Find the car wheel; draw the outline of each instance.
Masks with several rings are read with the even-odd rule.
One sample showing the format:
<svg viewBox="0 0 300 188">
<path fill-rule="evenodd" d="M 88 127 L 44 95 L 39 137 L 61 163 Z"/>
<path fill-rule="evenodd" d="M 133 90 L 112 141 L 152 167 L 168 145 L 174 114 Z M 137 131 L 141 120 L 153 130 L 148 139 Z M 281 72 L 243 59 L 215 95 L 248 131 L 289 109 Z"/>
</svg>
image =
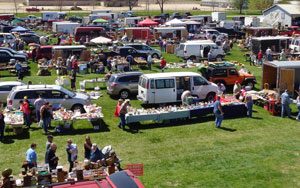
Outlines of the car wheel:
<svg viewBox="0 0 300 188">
<path fill-rule="evenodd" d="M 128 90 L 124 90 L 120 91 L 120 95 L 119 93 L 120 97 L 120 98 L 124 99 L 128 98 L 130 94 Z"/>
<path fill-rule="evenodd" d="M 216 60 L 219 61 L 217 62 L 222 61 L 222 56 L 218 55 L 216 58 Z"/>
<path fill-rule="evenodd" d="M 190 56 L 188 59 L 193 61 L 196 60 L 196 56 Z"/>
<path fill-rule="evenodd" d="M 154 58 L 158 59 L 159 58 L 158 54 L 154 54 L 153 53 L 152 58 Z"/>
<path fill-rule="evenodd" d="M 247 82 L 246 85 L 247 86 L 251 88 L 252 90 L 255 86 L 256 85 L 252 82 Z"/>
<path fill-rule="evenodd" d="M 216 93 L 212 92 L 208 93 L 206 97 L 206 101 L 214 101 L 215 99 Z"/>
<path fill-rule="evenodd" d="M 74 106 L 73 104 L 72 111 L 74 111 L 78 110 L 82 113 L 86 112 L 85 111 L 83 107 L 83 105 L 79 104 L 75 104 Z"/>
</svg>

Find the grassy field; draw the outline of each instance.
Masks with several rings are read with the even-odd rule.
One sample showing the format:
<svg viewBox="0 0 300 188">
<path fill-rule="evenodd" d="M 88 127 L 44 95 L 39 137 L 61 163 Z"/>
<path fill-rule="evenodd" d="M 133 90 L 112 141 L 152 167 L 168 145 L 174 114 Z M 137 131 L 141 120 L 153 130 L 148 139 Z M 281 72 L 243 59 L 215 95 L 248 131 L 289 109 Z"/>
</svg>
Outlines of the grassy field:
<svg viewBox="0 0 300 188">
<path fill-rule="evenodd" d="M 145 171 L 141 179 L 146 187 L 160 188 L 165 187 L 294 187 L 300 187 L 300 157 L 300 136 L 299 122 L 286 118 L 274 117 L 260 107 L 254 107 L 254 118 L 224 119 L 223 129 L 214 128 L 213 116 L 209 116 L 174 124 L 155 124 L 148 122 L 135 126 L 133 131 L 122 131 L 117 127 L 118 121 L 113 115 L 116 100 L 109 97 L 105 92 L 105 88 L 101 88 L 104 96 L 94 102 L 103 108 L 105 128 L 99 132 L 93 131 L 91 124 L 84 120 L 75 122 L 73 132 L 63 135 L 55 134 L 54 140 L 58 145 L 57 155 L 60 157 L 59 164 L 67 166 L 67 158 L 65 149 L 66 141 L 70 137 L 79 147 L 79 160 L 83 161 L 83 145 L 85 136 L 90 135 L 93 141 L 101 147 L 111 144 L 123 161 L 122 164 L 135 163 L 144 163 Z M 29 146 L 33 142 L 37 143 L 38 160 L 41 164 L 44 160 L 46 137 L 42 134 L 42 130 L 34 124 L 32 129 L 28 133 L 20 136 L 8 135 L 4 143 L 0 143 L 0 170 L 10 167 L 14 170 L 14 174 L 19 174 L 22 162 L 25 158 L 25 153 Z M 236 45 L 229 56 L 227 56 L 227 60 L 234 60 L 242 63 L 257 76 L 257 80 L 261 81 L 261 69 L 257 67 L 250 67 L 244 60 L 243 54 Z M 40 83 L 53 84 L 56 77 L 54 73 L 47 77 L 36 76 L 37 68 L 36 64 L 31 63 L 31 76 L 25 77 L 24 82 L 31 81 L 35 84 Z M 5 72 L 1 72 L 0 81 L 17 79 Z M 78 76 L 77 82 L 84 79 L 99 77 L 99 75 L 89 74 Z M 180 59 L 168 54 L 164 54 L 168 61 L 177 61 Z M 194 69 L 173 69 L 168 71 L 197 71 Z M 140 102 L 133 99 L 131 104 L 140 108 Z M 152 72 L 160 72 L 157 68 Z"/>
</svg>

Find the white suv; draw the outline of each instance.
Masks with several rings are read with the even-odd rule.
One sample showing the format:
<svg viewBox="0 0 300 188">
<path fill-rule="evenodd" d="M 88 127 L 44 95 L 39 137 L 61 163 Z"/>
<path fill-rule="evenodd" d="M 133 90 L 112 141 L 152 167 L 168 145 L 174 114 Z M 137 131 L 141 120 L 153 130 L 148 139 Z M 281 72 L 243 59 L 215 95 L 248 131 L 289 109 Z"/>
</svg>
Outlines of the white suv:
<svg viewBox="0 0 300 188">
<path fill-rule="evenodd" d="M 87 95 L 80 93 L 76 93 L 68 90 L 60 86 L 54 85 L 28 85 L 24 86 L 18 86 L 13 88 L 7 98 L 7 104 L 8 108 L 19 108 L 19 101 L 24 99 L 26 95 L 31 104 L 33 104 L 36 99 L 37 99 L 39 95 L 41 95 L 43 99 L 47 100 L 50 103 L 55 105 L 61 104 L 62 107 L 73 110 L 80 109 L 81 112 L 85 112 L 83 106 L 91 103 L 90 101 L 90 97 Z"/>
</svg>

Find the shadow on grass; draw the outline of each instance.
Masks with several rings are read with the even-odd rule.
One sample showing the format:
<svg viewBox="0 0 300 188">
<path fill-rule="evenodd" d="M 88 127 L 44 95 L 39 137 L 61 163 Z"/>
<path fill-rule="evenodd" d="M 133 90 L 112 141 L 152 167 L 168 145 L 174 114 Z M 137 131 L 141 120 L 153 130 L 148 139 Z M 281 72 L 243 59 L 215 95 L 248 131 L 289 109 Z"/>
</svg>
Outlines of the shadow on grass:
<svg viewBox="0 0 300 188">
<path fill-rule="evenodd" d="M 65 129 L 61 132 L 57 132 L 57 131 L 50 132 L 53 136 L 57 136 L 74 135 L 81 135 L 93 133 L 100 132 L 110 132 L 110 129 L 109 129 L 107 124 L 102 120 L 98 120 L 100 121 L 95 121 L 91 122 L 91 127 L 89 128 L 82 128 L 74 129 L 73 126 L 69 129 Z M 94 128 L 95 126 L 99 126 L 99 129 L 95 130 Z"/>
<path fill-rule="evenodd" d="M 230 132 L 235 132 L 237 130 L 235 129 L 224 127 L 220 127 L 219 129 Z"/>
<path fill-rule="evenodd" d="M 8 133 L 9 135 L 6 134 L 4 138 L 1 142 L 4 144 L 11 144 L 15 142 L 14 140 L 21 140 L 28 139 L 30 138 L 30 134 L 28 130 L 29 129 L 24 129 L 22 133 L 20 134 L 16 134 L 12 132 L 12 131 Z"/>
<path fill-rule="evenodd" d="M 125 131 L 133 134 L 138 133 L 142 133 L 140 130 L 152 129 L 157 128 L 161 128 L 179 126 L 187 126 L 192 125 L 198 123 L 202 123 L 212 121 L 212 123 L 215 119 L 216 118 L 212 115 L 207 115 L 209 116 L 205 116 L 189 119 L 178 119 L 168 120 L 161 123 L 143 124 L 139 123 L 135 123 L 127 125 L 128 128 L 129 126 L 129 129 L 125 129 Z M 235 129 L 227 128 L 223 127 L 222 130 L 233 132 L 238 130 Z M 240 118 L 246 118 L 244 117 L 226 117 L 225 120 Z"/>
</svg>

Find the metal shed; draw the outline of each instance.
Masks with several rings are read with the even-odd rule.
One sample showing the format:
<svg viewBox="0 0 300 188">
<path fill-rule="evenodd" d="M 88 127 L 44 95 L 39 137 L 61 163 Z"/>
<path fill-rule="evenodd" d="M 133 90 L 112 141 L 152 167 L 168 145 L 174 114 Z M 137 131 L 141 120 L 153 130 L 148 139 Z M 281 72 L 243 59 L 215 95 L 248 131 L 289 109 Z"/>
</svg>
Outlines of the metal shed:
<svg viewBox="0 0 300 188">
<path fill-rule="evenodd" d="M 280 92 L 285 91 L 283 90 L 288 89 L 293 95 L 295 88 L 299 88 L 300 82 L 300 61 L 273 61 L 271 62 L 265 62 L 263 65 L 262 86 L 266 83 L 270 84 L 269 85 L 269 89 L 271 89 L 278 88 Z"/>
</svg>

